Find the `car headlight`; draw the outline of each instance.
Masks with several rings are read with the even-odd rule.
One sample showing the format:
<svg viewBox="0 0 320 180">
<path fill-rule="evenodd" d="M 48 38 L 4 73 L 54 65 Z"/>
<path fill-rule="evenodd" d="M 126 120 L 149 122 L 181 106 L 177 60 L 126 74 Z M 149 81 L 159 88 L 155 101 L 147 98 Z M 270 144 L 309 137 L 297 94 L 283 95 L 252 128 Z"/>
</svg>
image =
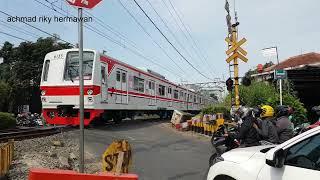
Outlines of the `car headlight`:
<svg viewBox="0 0 320 180">
<path fill-rule="evenodd" d="M 46 93 L 46 91 L 44 90 L 43 91 L 42 89 L 41 94 L 43 97 Z"/>
<path fill-rule="evenodd" d="M 94 90 L 91 89 L 87 90 L 87 94 L 90 95 L 94 94 L 93 93 L 93 91 Z"/>
</svg>

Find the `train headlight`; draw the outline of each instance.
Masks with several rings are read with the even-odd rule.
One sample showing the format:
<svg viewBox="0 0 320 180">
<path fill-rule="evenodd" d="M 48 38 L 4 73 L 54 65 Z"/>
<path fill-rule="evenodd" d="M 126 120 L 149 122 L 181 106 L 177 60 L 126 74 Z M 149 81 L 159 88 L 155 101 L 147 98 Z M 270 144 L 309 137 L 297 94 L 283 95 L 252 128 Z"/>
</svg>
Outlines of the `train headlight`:
<svg viewBox="0 0 320 180">
<path fill-rule="evenodd" d="M 43 91 L 42 89 L 41 94 L 43 97 L 46 93 L 46 91 L 44 90 Z"/>
<path fill-rule="evenodd" d="M 94 90 L 91 89 L 87 90 L 87 94 L 90 95 L 94 94 L 93 93 L 93 91 Z"/>
</svg>

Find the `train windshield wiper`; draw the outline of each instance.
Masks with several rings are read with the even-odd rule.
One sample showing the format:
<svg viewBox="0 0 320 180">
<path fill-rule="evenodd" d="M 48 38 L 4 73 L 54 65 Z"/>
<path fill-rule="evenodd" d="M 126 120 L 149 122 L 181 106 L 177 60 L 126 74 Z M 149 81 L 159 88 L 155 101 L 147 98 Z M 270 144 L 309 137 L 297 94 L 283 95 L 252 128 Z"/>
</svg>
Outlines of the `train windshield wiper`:
<svg viewBox="0 0 320 180">
<path fill-rule="evenodd" d="M 69 66 L 67 70 L 68 74 L 68 75 L 72 83 L 74 83 L 72 76 L 72 74 Z"/>
</svg>

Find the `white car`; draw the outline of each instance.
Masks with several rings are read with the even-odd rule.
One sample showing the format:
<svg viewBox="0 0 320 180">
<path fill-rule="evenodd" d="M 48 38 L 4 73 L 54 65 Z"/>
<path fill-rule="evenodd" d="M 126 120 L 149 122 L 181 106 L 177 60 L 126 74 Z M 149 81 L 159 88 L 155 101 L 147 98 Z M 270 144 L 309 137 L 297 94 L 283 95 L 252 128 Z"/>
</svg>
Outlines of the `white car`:
<svg viewBox="0 0 320 180">
<path fill-rule="evenodd" d="M 208 173 L 207 180 L 283 180 L 320 180 L 320 127 L 318 127 L 307 131 L 277 146 L 260 146 L 244 148 L 240 148 L 232 150 L 223 154 L 214 165 L 211 166 Z"/>
</svg>

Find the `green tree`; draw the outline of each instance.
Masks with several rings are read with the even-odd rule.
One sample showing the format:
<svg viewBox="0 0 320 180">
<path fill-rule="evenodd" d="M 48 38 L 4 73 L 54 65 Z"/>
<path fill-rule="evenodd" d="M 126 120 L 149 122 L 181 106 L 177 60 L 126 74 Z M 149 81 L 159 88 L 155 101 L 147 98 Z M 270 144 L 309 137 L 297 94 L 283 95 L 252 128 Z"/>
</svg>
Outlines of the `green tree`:
<svg viewBox="0 0 320 180">
<path fill-rule="evenodd" d="M 273 85 L 266 82 L 254 82 L 249 86 L 244 86 L 240 85 L 239 89 L 240 97 L 240 101 L 242 105 L 245 105 L 251 107 L 256 107 L 264 105 L 270 105 L 275 108 L 280 104 L 279 92 L 278 91 Z M 294 120 L 293 120 L 295 124 L 298 124 L 303 121 L 306 115 L 306 110 L 303 104 L 295 95 L 286 90 L 286 91 L 283 92 L 283 104 L 286 105 L 293 107 L 295 109 Z M 224 105 L 230 107 L 231 101 L 230 94 L 225 98 Z"/>
<path fill-rule="evenodd" d="M 40 94 L 40 88 L 39 88 L 41 76 L 42 66 L 44 59 L 45 55 L 50 52 L 57 50 L 70 48 L 72 47 L 70 44 L 57 42 L 52 38 L 40 38 L 35 42 L 24 42 L 20 43 L 16 48 L 10 42 L 5 42 L 4 45 L 0 51 L 0 57 L 4 57 L 4 63 L 0 65 L 0 80 L 6 82 L 9 86 L 8 98 L 9 102 L 0 102 L 0 107 L 4 107 L 1 104 L 6 104 L 6 111 L 12 112 L 16 112 L 17 106 L 31 103 L 36 105 L 33 110 L 31 106 L 31 111 L 39 112 L 41 107 Z"/>
</svg>

